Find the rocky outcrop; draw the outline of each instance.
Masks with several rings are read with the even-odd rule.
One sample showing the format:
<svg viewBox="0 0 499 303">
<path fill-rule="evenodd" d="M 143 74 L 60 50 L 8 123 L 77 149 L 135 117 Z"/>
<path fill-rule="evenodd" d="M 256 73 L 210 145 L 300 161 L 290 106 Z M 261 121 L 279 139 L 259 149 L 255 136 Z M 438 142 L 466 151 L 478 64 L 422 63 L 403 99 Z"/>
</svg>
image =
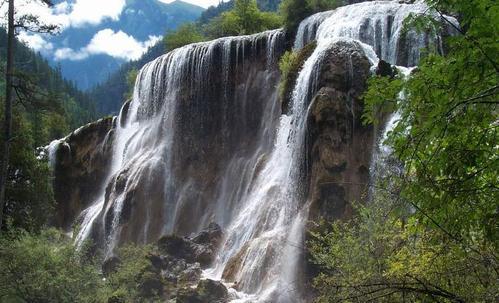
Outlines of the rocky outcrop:
<svg viewBox="0 0 499 303">
<path fill-rule="evenodd" d="M 202 280 L 202 269 L 207 263 L 199 263 L 207 261 L 206 252 L 213 252 L 222 237 L 222 232 L 219 226 L 211 223 L 208 228 L 190 238 L 182 238 L 174 236 L 163 237 L 152 246 L 152 250 L 139 258 L 145 258 L 144 266 L 135 273 L 135 278 L 141 298 L 160 298 L 169 302 L 188 303 L 197 303 L 228 302 L 228 290 L 222 283 L 208 279 Z M 101 266 L 104 277 L 109 277 L 120 269 L 123 263 L 119 257 L 115 255 L 106 259 Z M 109 297 L 108 302 L 124 302 L 120 294 Z M 210 258 L 215 257 L 211 254 Z"/>
<path fill-rule="evenodd" d="M 75 131 L 65 138 L 61 140 L 55 145 L 51 161 L 53 162 L 53 182 L 54 194 L 57 204 L 56 208 L 55 225 L 65 229 L 69 229 L 77 216 L 96 199 L 104 182 L 111 164 L 110 160 L 112 155 L 115 125 L 114 118 L 108 117 L 89 124 L 82 127 Z"/>
<path fill-rule="evenodd" d="M 184 259 L 188 262 L 192 263 L 197 262 L 204 268 L 209 266 L 215 258 L 217 250 L 223 235 L 220 227 L 216 223 L 211 223 L 208 227 L 199 234 L 192 238 L 184 237 L 180 237 L 176 235 L 169 235 L 161 237 L 158 241 L 158 247 L 161 252 L 174 257 Z"/>
<path fill-rule="evenodd" d="M 226 287 L 222 283 L 208 279 L 200 281 L 195 289 L 191 288 L 186 288 L 179 290 L 176 301 L 178 303 L 211 303 L 216 302 L 221 303 L 228 302 L 228 292 Z"/>
<path fill-rule="evenodd" d="M 363 108 L 362 95 L 366 88 L 366 81 L 370 74 L 370 63 L 358 43 L 342 41 L 332 45 L 323 61 L 319 76 L 318 91 L 312 99 L 308 128 L 310 183 L 309 195 L 312 202 L 310 213 L 310 217 L 314 219 L 321 217 L 332 219 L 348 217 L 351 213 L 351 202 L 356 201 L 362 201 L 365 196 L 369 179 L 369 170 L 374 136 L 372 127 L 363 125 L 361 119 Z"/>
</svg>

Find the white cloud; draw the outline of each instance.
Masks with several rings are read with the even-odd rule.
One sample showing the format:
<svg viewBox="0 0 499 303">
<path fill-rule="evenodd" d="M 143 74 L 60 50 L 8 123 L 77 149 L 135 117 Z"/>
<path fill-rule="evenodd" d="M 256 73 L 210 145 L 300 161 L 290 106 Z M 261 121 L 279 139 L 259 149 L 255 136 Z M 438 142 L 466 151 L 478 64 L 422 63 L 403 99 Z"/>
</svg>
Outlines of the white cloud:
<svg viewBox="0 0 499 303">
<path fill-rule="evenodd" d="M 29 34 L 25 32 L 21 32 L 18 36 L 18 39 L 36 51 L 45 51 L 52 50 L 53 48 L 53 44 L 49 42 L 46 41 L 41 35 L 35 34 Z"/>
<path fill-rule="evenodd" d="M 77 0 L 72 3 L 65 1 L 58 4 L 51 8 L 40 4 L 35 1 L 25 0 L 18 0 L 16 4 L 17 6 L 17 12 L 19 15 L 30 14 L 37 16 L 46 23 L 59 25 L 63 31 L 66 27 L 81 27 L 90 24 L 95 25 L 100 23 L 107 18 L 117 20 L 122 12 L 126 2 L 125 0 Z M 0 10 L 3 16 L 6 13 L 7 5 L 3 5 Z"/>
<path fill-rule="evenodd" d="M 110 18 L 116 20 L 118 19 L 125 5 L 125 0 L 77 0 L 71 8 L 71 12 L 68 16 L 71 25 L 76 27 L 81 26 L 87 24 L 99 24 L 102 20 L 106 18 Z"/>
<path fill-rule="evenodd" d="M 96 33 L 88 45 L 76 51 L 69 48 L 58 49 L 55 53 L 55 58 L 59 60 L 80 60 L 85 59 L 91 55 L 102 54 L 106 54 L 116 58 L 128 60 L 135 60 L 145 53 L 149 47 L 153 45 L 161 39 L 159 36 L 149 36 L 149 40 L 142 42 L 137 40 L 133 37 L 121 31 L 115 32 L 110 29 L 105 29 Z"/>
</svg>

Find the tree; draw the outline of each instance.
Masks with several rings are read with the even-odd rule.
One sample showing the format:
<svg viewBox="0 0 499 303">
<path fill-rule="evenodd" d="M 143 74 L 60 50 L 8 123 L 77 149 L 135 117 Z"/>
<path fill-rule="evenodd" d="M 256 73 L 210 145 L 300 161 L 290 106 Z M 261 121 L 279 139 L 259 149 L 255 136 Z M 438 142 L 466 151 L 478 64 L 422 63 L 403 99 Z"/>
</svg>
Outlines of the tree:
<svg viewBox="0 0 499 303">
<path fill-rule="evenodd" d="M 124 96 L 125 100 L 128 100 L 132 98 L 136 80 L 138 75 L 138 70 L 134 68 L 130 69 L 132 70 L 129 70 L 126 76 L 127 84 L 127 91 Z"/>
<path fill-rule="evenodd" d="M 291 33 L 295 33 L 301 21 L 313 13 L 312 9 L 310 6 L 309 1 L 305 0 L 284 0 L 280 6 L 280 11 L 284 21 L 284 25 L 285 29 Z"/>
<path fill-rule="evenodd" d="M 164 42 L 167 50 L 172 50 L 181 47 L 188 44 L 200 42 L 205 41 L 206 39 L 199 30 L 197 25 L 193 23 L 187 23 L 180 26 L 177 30 L 173 31 L 169 31 L 164 38 Z"/>
<path fill-rule="evenodd" d="M 15 41 L 16 29 L 20 28 L 25 30 L 49 33 L 54 31 L 58 28 L 53 25 L 47 25 L 42 23 L 36 16 L 28 14 L 20 16 L 16 23 L 15 16 L 15 0 L 8 0 L 8 18 L 7 29 L 8 33 L 7 42 L 7 53 L 5 79 L 5 101 L 4 122 L 2 143 L 1 150 L 2 157 L 0 165 L 0 231 L 3 223 L 3 210 L 5 203 L 5 197 L 6 185 L 8 178 L 8 174 L 10 151 L 12 136 L 12 108 L 14 97 L 14 80 L 15 76 L 14 63 Z M 40 0 L 42 4 L 51 5 L 50 0 Z"/>
<path fill-rule="evenodd" d="M 246 35 L 280 27 L 282 23 L 280 16 L 274 13 L 260 11 L 257 6 L 256 0 L 236 0 L 234 8 L 227 12 L 222 13 L 219 17 L 213 19 L 207 26 L 207 31 L 209 36 L 214 38 L 223 36 L 236 35 Z"/>
</svg>

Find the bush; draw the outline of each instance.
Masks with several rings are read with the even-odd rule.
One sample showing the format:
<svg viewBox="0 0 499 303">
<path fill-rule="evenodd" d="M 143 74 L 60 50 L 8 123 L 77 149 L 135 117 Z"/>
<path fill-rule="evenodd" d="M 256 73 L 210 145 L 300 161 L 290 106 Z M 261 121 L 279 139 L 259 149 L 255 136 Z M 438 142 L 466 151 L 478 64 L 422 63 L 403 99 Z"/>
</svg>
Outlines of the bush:
<svg viewBox="0 0 499 303">
<path fill-rule="evenodd" d="M 33 131 L 35 127 L 28 119 L 28 115 L 16 107 L 14 111 L 14 115 L 13 128 L 16 135 L 12 141 L 7 184 L 5 196 L 4 219 L 4 230 L 8 227 L 6 223 L 16 228 L 20 228 L 31 231 L 38 231 L 53 218 L 55 205 L 51 183 L 49 166 L 44 159 L 38 159 L 35 150 L 35 135 Z"/>
<path fill-rule="evenodd" d="M 162 282 L 160 275 L 152 268 L 151 263 L 148 258 L 153 249 L 152 246 L 141 246 L 129 245 L 119 249 L 117 253 L 120 263 L 116 271 L 111 273 L 107 279 L 107 290 L 111 297 L 118 298 L 124 302 L 142 302 L 147 298 L 151 302 L 150 300 L 159 300 L 162 294 L 152 287 L 152 293 L 148 283 L 155 282 Z"/>
<path fill-rule="evenodd" d="M 466 248 L 446 235 L 422 226 L 410 213 L 407 207 L 393 199 L 390 195 L 378 195 L 377 199 L 367 206 L 357 206 L 357 216 L 347 222 L 322 223 L 319 231 L 313 233 L 309 244 L 313 261 L 320 269 L 320 273 L 314 280 L 314 286 L 320 294 L 317 302 L 495 302 L 499 294 L 495 286 L 498 277 L 494 254 L 494 248 L 481 239 L 476 239 L 474 245 Z"/>
<path fill-rule="evenodd" d="M 66 236 L 55 230 L 46 230 L 38 234 L 31 234 L 24 231 L 17 230 L 1 236 L 0 241 L 0 267 L 2 271 L 0 278 L 0 302 L 7 302 L 103 302 L 100 291 L 104 286 L 96 266 L 91 262 L 84 262 L 80 255 Z"/>
<path fill-rule="evenodd" d="M 308 57 L 312 54 L 316 47 L 316 43 L 314 42 L 308 44 L 300 50 L 296 51 L 286 51 L 282 56 L 279 63 L 279 67 L 281 72 L 281 81 L 279 85 L 279 94 L 282 102 L 287 103 L 291 97 L 291 94 L 300 70 Z"/>
</svg>

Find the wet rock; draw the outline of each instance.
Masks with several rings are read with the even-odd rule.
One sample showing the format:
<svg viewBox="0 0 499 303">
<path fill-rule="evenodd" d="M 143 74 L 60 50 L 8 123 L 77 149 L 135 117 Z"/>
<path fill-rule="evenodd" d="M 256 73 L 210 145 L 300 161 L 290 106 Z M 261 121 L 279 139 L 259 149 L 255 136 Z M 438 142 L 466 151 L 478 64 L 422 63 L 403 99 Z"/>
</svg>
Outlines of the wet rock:
<svg viewBox="0 0 499 303">
<path fill-rule="evenodd" d="M 188 288 L 180 289 L 177 295 L 177 303 L 209 303 L 220 302 L 218 303 L 228 302 L 228 291 L 226 287 L 221 283 L 213 280 L 208 279 L 206 280 L 201 280 L 198 285 L 196 289 Z"/>
<path fill-rule="evenodd" d="M 376 75 L 380 76 L 393 78 L 396 74 L 396 69 L 392 67 L 389 63 L 383 60 L 379 60 L 378 67 L 377 65 L 376 71 Z"/>
<path fill-rule="evenodd" d="M 151 264 L 154 269 L 161 270 L 167 268 L 168 263 L 164 256 L 157 254 L 152 253 L 147 255 L 147 259 L 149 260 Z"/>
<path fill-rule="evenodd" d="M 192 238 L 193 243 L 202 244 L 219 245 L 222 238 L 223 234 L 221 227 L 217 224 L 212 222 L 209 225 L 206 229 L 202 231 L 197 235 Z"/>
<path fill-rule="evenodd" d="M 190 263 L 198 262 L 204 268 L 210 265 L 215 258 L 216 250 L 221 240 L 223 234 L 220 227 L 216 224 L 212 223 L 208 227 L 199 234 L 192 238 L 182 237 L 175 235 L 169 235 L 161 237 L 158 241 L 158 247 L 161 253 L 180 259 L 183 259 Z"/>
<path fill-rule="evenodd" d="M 112 295 L 108 298 L 107 303 L 126 303 L 126 301 L 124 297 L 120 295 Z"/>
<path fill-rule="evenodd" d="M 184 270 L 178 274 L 178 278 L 177 280 L 179 284 L 186 285 L 190 285 L 194 284 L 194 285 L 200 280 L 202 272 L 201 268 L 199 263 L 195 263 L 190 265 Z"/>
<path fill-rule="evenodd" d="M 188 261 L 193 261 L 194 259 L 193 253 L 192 244 L 189 239 L 175 235 L 167 235 L 162 237 L 158 241 L 158 247 L 161 253 L 169 255 L 176 258 L 180 258 L 184 259 Z"/>
<path fill-rule="evenodd" d="M 56 216 L 54 222 L 55 225 L 64 229 L 69 229 L 79 214 L 94 201 L 102 186 L 107 175 L 111 161 L 115 125 L 113 117 L 108 117 L 86 125 L 75 131 L 66 138 L 61 141 L 56 150 L 53 170 L 54 178 L 53 182 L 54 196 L 57 203 L 56 208 Z"/>
<path fill-rule="evenodd" d="M 225 281 L 232 282 L 236 282 L 236 275 L 239 271 L 242 265 L 245 256 L 249 247 L 248 243 L 241 248 L 241 249 L 238 253 L 231 257 L 228 262 L 224 269 L 222 276 L 222 277 Z"/>
</svg>

